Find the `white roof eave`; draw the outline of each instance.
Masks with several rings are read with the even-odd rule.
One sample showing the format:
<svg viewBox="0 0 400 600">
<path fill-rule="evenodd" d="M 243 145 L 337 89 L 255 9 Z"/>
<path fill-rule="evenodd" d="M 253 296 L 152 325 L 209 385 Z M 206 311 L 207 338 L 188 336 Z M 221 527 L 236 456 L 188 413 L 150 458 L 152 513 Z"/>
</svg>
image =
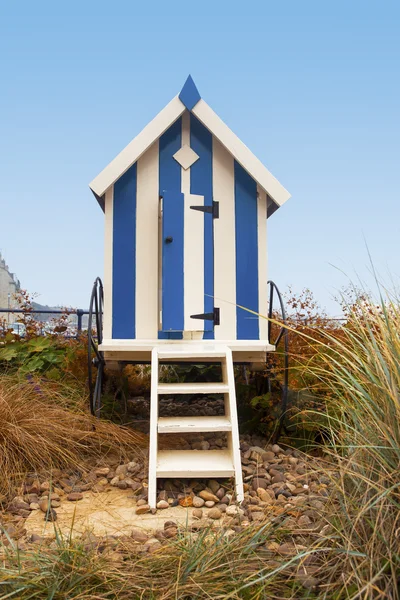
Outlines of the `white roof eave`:
<svg viewBox="0 0 400 600">
<path fill-rule="evenodd" d="M 291 197 L 289 193 L 249 149 L 229 128 L 202 98 L 193 107 L 192 112 L 199 120 L 220 142 L 232 155 L 235 159 L 265 191 L 279 208 Z M 177 95 L 109 164 L 90 184 L 90 188 L 96 196 L 101 198 L 107 189 L 125 173 L 164 132 L 182 115 L 186 108 Z"/>
</svg>

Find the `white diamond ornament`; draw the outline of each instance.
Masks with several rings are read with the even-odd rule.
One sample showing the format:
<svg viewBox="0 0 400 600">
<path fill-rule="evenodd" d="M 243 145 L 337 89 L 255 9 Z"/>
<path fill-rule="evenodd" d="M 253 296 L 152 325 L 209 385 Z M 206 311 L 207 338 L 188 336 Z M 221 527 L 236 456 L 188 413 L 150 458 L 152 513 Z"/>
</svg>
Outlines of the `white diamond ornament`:
<svg viewBox="0 0 400 600">
<path fill-rule="evenodd" d="M 190 148 L 191 147 L 185 144 L 172 156 L 181 166 L 185 170 L 189 169 L 199 158 L 196 152 Z"/>
</svg>

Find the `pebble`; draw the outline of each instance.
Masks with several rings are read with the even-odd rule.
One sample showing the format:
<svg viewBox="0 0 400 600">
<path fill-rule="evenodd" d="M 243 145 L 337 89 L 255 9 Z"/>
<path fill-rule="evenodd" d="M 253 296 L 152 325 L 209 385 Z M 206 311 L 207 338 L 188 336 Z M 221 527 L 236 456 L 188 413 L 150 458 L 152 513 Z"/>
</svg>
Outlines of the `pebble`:
<svg viewBox="0 0 400 600">
<path fill-rule="evenodd" d="M 222 513 L 218 508 L 214 507 L 209 510 L 207 514 L 207 517 L 214 520 L 220 519 L 222 515 Z"/>
<path fill-rule="evenodd" d="M 201 490 L 203 491 L 199 492 L 199 497 L 206 501 L 210 501 L 219 502 L 219 498 L 216 496 L 211 492 L 206 490 Z"/>
<path fill-rule="evenodd" d="M 110 471 L 110 468 L 108 467 L 104 467 L 100 468 L 97 468 L 94 472 L 97 478 L 98 477 L 104 477 L 108 475 Z"/>
<path fill-rule="evenodd" d="M 202 519 L 203 515 L 203 510 L 199 508 L 195 508 L 192 512 L 192 514 L 193 518 L 198 519 Z"/>
<path fill-rule="evenodd" d="M 231 505 L 226 507 L 226 515 L 231 517 L 238 516 L 242 516 L 245 514 L 243 510 L 237 506 L 235 505 Z"/>
<path fill-rule="evenodd" d="M 143 543 L 147 542 L 148 538 L 148 536 L 144 531 L 136 529 L 135 529 L 131 531 L 131 536 L 135 541 L 139 543 Z"/>
<path fill-rule="evenodd" d="M 73 501 L 73 502 L 82 500 L 83 498 L 83 494 L 80 492 L 72 492 L 66 496 L 68 501 Z"/>
<path fill-rule="evenodd" d="M 210 500 L 206 500 L 208 501 L 205 501 L 205 507 L 207 508 L 211 508 L 215 505 L 215 501 Z"/>
<path fill-rule="evenodd" d="M 165 509 L 169 508 L 169 504 L 168 501 L 164 500 L 160 500 L 156 505 L 157 509 Z"/>
<path fill-rule="evenodd" d="M 205 502 L 206 501 L 202 498 L 198 496 L 194 496 L 193 501 L 193 506 L 196 508 L 200 508 L 204 506 Z"/>
<path fill-rule="evenodd" d="M 48 511 L 49 507 L 49 502 L 47 498 L 46 498 L 39 500 L 39 507 L 41 511 L 45 513 Z"/>
<path fill-rule="evenodd" d="M 144 514 L 150 512 L 150 507 L 147 503 L 140 505 L 136 508 L 136 514 L 141 515 L 139 514 Z"/>
</svg>

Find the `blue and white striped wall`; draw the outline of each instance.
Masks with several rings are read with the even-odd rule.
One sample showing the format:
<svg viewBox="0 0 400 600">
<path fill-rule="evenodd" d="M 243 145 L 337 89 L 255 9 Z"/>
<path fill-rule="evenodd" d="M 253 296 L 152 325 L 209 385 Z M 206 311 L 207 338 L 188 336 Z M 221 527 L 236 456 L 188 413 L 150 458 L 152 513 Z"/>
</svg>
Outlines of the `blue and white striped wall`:
<svg viewBox="0 0 400 600">
<path fill-rule="evenodd" d="M 186 111 L 105 193 L 105 265 L 104 284 L 105 294 L 104 339 L 120 339 L 155 340 L 168 337 L 181 339 L 182 331 L 161 332 L 161 308 L 170 304 L 167 314 L 173 314 L 174 328 L 188 332 L 203 329 L 201 335 L 204 339 L 233 340 L 267 340 L 267 321 L 238 307 L 243 306 L 257 313 L 267 314 L 267 195 L 225 148 L 192 113 Z M 176 212 L 171 218 L 171 226 L 178 230 L 183 227 L 182 260 L 172 273 L 160 273 L 159 204 L 160 195 L 167 199 L 168 193 L 178 198 Z M 172 157 L 184 144 L 189 145 L 200 157 L 187 171 Z M 190 319 L 192 313 L 212 312 L 214 305 L 220 308 L 220 325 L 213 328 L 210 322 Z M 219 201 L 219 218 L 213 221 L 201 212 L 190 210 L 190 205 L 211 205 L 213 200 Z"/>
</svg>

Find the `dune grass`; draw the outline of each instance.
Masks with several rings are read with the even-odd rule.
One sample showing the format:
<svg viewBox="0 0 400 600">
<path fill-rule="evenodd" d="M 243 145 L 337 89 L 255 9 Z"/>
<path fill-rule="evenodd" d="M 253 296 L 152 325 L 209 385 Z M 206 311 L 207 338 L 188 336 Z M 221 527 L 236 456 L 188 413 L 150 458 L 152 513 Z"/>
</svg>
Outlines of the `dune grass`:
<svg viewBox="0 0 400 600">
<path fill-rule="evenodd" d="M 147 436 L 104 420 L 97 420 L 83 409 L 81 389 L 68 386 L 65 390 L 61 383 L 53 384 L 32 384 L 13 375 L 1 375 L 0 380 L 0 494 L 9 495 L 15 483 L 28 472 L 48 471 L 52 467 L 62 468 L 80 467 L 88 457 L 104 455 L 111 452 L 131 455 L 139 447 L 147 447 Z"/>
</svg>

